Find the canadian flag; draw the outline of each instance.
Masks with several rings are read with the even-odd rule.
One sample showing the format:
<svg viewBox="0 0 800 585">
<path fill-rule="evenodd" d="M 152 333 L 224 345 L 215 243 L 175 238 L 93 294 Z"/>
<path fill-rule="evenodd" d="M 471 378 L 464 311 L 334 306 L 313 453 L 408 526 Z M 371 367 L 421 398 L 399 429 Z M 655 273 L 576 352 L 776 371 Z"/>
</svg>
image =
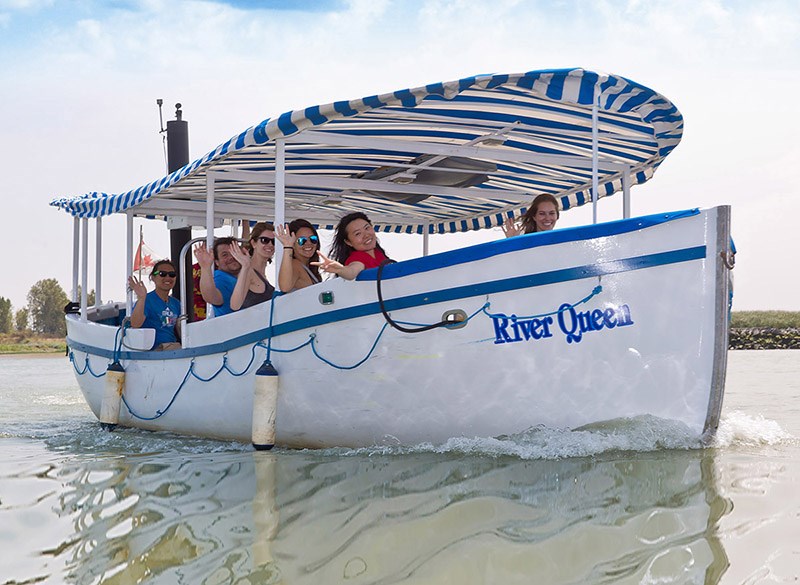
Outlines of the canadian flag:
<svg viewBox="0 0 800 585">
<path fill-rule="evenodd" d="M 140 229 L 140 238 L 138 246 L 133 259 L 133 272 L 139 272 L 141 278 L 141 272 L 146 269 L 152 268 L 160 257 L 148 246 L 144 243 L 141 228 Z"/>
</svg>

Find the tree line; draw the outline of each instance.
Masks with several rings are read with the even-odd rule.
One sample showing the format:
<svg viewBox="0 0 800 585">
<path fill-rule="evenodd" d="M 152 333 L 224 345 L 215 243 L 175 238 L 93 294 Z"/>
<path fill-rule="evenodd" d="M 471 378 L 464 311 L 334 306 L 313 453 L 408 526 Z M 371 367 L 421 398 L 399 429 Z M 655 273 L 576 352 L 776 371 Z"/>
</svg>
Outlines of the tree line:
<svg viewBox="0 0 800 585">
<path fill-rule="evenodd" d="M 0 295 L 0 333 L 25 332 L 31 331 L 43 335 L 62 336 L 66 335 L 66 326 L 64 318 L 64 309 L 69 301 L 69 297 L 55 278 L 39 280 L 30 289 L 27 295 L 27 305 L 15 310 L 10 300 Z M 94 290 L 89 295 L 89 306 L 94 304 Z"/>
</svg>

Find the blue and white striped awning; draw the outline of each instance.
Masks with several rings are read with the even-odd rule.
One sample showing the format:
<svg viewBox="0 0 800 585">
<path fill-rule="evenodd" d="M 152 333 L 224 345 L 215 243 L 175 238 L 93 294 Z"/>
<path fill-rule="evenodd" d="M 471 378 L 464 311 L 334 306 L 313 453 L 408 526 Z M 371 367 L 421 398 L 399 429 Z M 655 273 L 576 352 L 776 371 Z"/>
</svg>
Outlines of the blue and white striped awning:
<svg viewBox="0 0 800 585">
<path fill-rule="evenodd" d="M 416 233 L 453 233 L 498 226 L 509 216 L 523 214 L 533 197 L 544 192 L 555 196 L 564 210 L 591 202 L 592 172 L 592 107 L 595 85 L 599 87 L 598 130 L 599 198 L 620 191 L 624 175 L 630 176 L 630 185 L 644 183 L 682 138 L 683 118 L 673 103 L 650 89 L 619 76 L 570 69 L 537 71 L 507 75 L 485 75 L 298 110 L 267 119 L 226 141 L 207 155 L 152 183 L 118 194 L 93 193 L 50 202 L 77 217 L 97 217 L 131 210 L 135 215 L 151 217 L 187 217 L 192 225 L 205 225 L 207 182 L 213 176 L 216 218 L 273 219 L 275 210 L 276 144 L 285 144 L 285 217 L 289 220 L 302 217 L 324 228 L 331 228 L 342 215 L 357 210 L 364 211 L 381 231 Z"/>
</svg>

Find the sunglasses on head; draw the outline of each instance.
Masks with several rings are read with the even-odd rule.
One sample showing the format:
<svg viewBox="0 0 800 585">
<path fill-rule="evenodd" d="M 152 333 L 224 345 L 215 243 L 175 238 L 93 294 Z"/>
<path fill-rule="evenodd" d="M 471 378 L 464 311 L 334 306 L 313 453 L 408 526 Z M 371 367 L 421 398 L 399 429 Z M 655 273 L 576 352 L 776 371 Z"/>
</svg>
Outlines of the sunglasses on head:
<svg viewBox="0 0 800 585">
<path fill-rule="evenodd" d="M 302 236 L 298 237 L 296 241 L 299 246 L 303 246 L 308 241 L 309 241 L 313 244 L 318 244 L 319 240 L 318 236 L 314 235 L 312 235 L 308 237 Z"/>
<path fill-rule="evenodd" d="M 262 244 L 273 244 L 274 246 L 275 239 L 270 237 L 262 236 L 257 238 L 258 241 Z"/>
<path fill-rule="evenodd" d="M 178 274 L 174 271 L 167 271 L 161 270 L 159 271 L 154 271 L 152 275 L 156 276 L 175 278 Z"/>
</svg>

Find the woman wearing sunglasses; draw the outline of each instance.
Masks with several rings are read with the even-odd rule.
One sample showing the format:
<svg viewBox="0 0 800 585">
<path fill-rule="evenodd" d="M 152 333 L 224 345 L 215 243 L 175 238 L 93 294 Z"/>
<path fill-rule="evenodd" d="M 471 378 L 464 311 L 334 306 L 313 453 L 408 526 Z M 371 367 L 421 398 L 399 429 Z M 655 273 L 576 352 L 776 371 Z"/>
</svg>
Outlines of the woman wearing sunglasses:
<svg viewBox="0 0 800 585">
<path fill-rule="evenodd" d="M 153 349 L 159 350 L 176 349 L 180 348 L 175 328 L 180 311 L 180 302 L 169 294 L 175 284 L 177 273 L 176 268 L 170 260 L 160 260 L 154 266 L 149 278 L 155 285 L 155 289 L 148 293 L 144 282 L 131 275 L 128 280 L 128 286 L 136 295 L 137 301 L 131 314 L 130 325 L 134 328 L 151 328 L 155 330 L 155 340 Z"/>
<path fill-rule="evenodd" d="M 330 252 L 330 258 L 320 253 L 321 261 L 317 263 L 322 270 L 349 280 L 354 280 L 363 269 L 375 268 L 386 262 L 390 261 L 378 241 L 375 231 L 369 218 L 362 212 L 353 212 L 341 218 L 336 228 Z"/>
<path fill-rule="evenodd" d="M 230 252 L 241 265 L 236 284 L 230 299 L 230 308 L 235 311 L 253 306 L 271 299 L 275 289 L 268 281 L 265 274 L 267 264 L 271 262 L 275 251 L 274 240 L 275 236 L 273 224 L 265 222 L 258 222 L 251 230 L 249 241 L 249 253 L 241 248 L 236 243 L 230 245 Z"/>
<path fill-rule="evenodd" d="M 278 225 L 276 229 L 277 238 L 283 245 L 283 255 L 278 278 L 280 289 L 285 292 L 290 292 L 313 285 L 322 281 L 317 266 L 310 263 L 319 261 L 319 255 L 320 243 L 318 233 L 309 221 L 302 219 L 297 219 L 285 226 Z"/>
</svg>

